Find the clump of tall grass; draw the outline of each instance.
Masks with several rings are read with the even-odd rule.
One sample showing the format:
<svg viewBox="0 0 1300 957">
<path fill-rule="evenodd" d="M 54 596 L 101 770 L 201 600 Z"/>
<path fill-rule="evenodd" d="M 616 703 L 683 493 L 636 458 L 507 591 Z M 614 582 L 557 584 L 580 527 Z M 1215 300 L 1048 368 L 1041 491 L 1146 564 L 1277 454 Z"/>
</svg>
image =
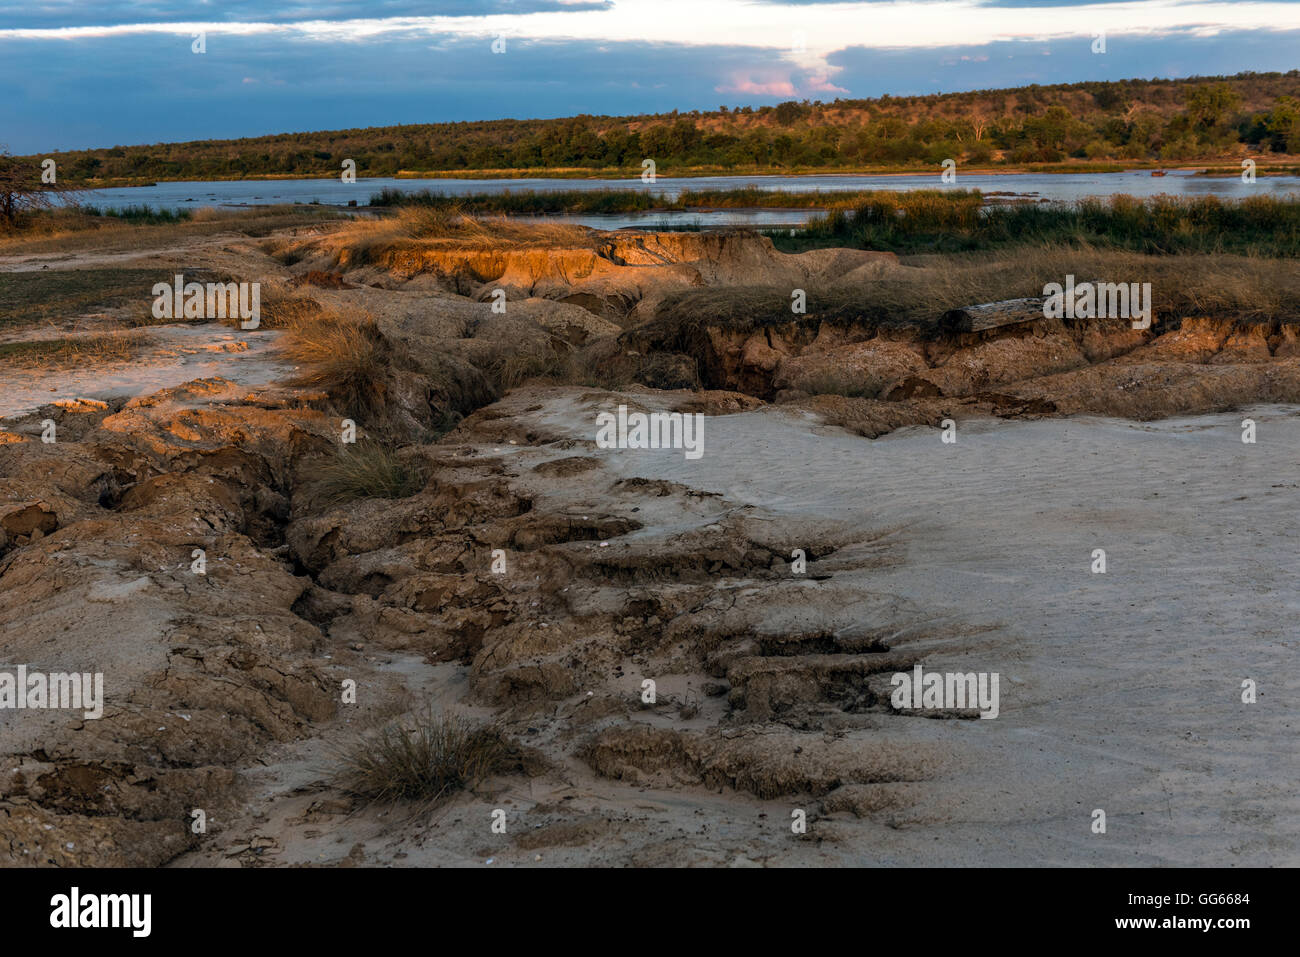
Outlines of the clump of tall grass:
<svg viewBox="0 0 1300 957">
<path fill-rule="evenodd" d="M 573 367 L 574 348 L 559 337 L 551 336 L 529 349 L 510 342 L 498 342 L 474 357 L 474 363 L 487 377 L 498 394 L 503 394 L 533 379 L 564 382 L 569 380 Z"/>
<path fill-rule="evenodd" d="M 342 755 L 335 781 L 347 792 L 370 801 L 437 802 L 458 791 L 472 788 L 489 775 L 505 769 L 510 750 L 500 730 L 493 726 L 476 725 L 461 717 L 433 713 L 431 709 L 411 718 L 395 721 L 359 741 Z"/>
<path fill-rule="evenodd" d="M 372 442 L 343 446 L 333 459 L 318 467 L 312 491 L 318 503 L 326 507 L 332 507 L 362 498 L 379 498 L 398 499 L 410 497 L 424 489 L 428 473 L 419 463 L 403 458 L 394 451 Z"/>
<path fill-rule="evenodd" d="M 139 330 L 117 330 L 101 334 L 18 341 L 0 344 L 0 363 L 18 366 L 76 366 L 126 360 L 132 358 L 148 340 L 147 335 Z"/>
<path fill-rule="evenodd" d="M 368 263 L 381 264 L 391 257 L 424 249 L 504 249 L 524 247 L 592 247 L 594 232 L 588 228 L 566 223 L 518 221 L 502 217 L 480 219 L 465 213 L 457 207 L 417 207 L 402 208 L 396 215 L 372 220 L 359 220 L 326 241 L 333 252 L 336 265 L 353 266 Z"/>
<path fill-rule="evenodd" d="M 318 301 L 308 296 L 294 294 L 277 281 L 263 283 L 261 303 L 260 327 L 286 330 L 292 333 L 305 335 L 311 325 L 323 319 L 327 322 L 338 321 L 339 317 L 332 313 L 327 313 Z"/>
<path fill-rule="evenodd" d="M 91 205 L 82 205 L 78 207 L 79 211 L 88 216 L 105 218 L 126 223 L 155 225 L 162 224 L 174 224 L 190 220 L 194 215 L 193 211 L 181 209 L 172 209 L 160 206 L 152 207 L 147 204 L 133 204 L 120 207 L 102 207 Z"/>
<path fill-rule="evenodd" d="M 479 218 L 468 214 L 458 207 L 442 208 L 416 208 L 402 210 L 393 222 L 400 234 L 416 240 L 448 240 L 471 243 L 476 246 L 508 246 L 524 244 L 549 245 L 587 243 L 592 232 L 588 228 L 564 223 L 517 221 L 505 217 Z"/>
<path fill-rule="evenodd" d="M 345 408 L 358 411 L 381 412 L 387 393 L 386 376 L 388 349 L 371 316 L 347 317 L 333 311 L 318 308 L 312 300 L 287 300 L 271 308 L 271 324 L 287 329 L 286 355 L 299 364 L 298 385 L 324 389 Z"/>
<path fill-rule="evenodd" d="M 502 395 L 529 382 L 536 381 L 552 385 L 580 385 L 592 388 L 617 389 L 635 381 L 644 368 L 659 357 L 628 356 L 623 353 L 614 337 L 603 337 L 581 346 L 574 346 L 558 336 L 552 336 L 530 349 L 521 348 L 509 343 L 496 344 L 474 356 L 473 363 L 487 378 L 498 395 Z"/>
<path fill-rule="evenodd" d="M 1300 254 L 1300 200 L 1262 196 L 1229 201 L 1212 196 L 1189 198 L 1161 196 L 1144 200 L 1122 195 L 1067 203 L 1011 204 L 985 207 L 978 192 L 915 191 L 903 193 L 878 193 L 869 200 L 836 208 L 792 237 L 785 233 L 771 234 L 778 246 L 787 249 L 839 246 L 906 252 L 960 252 L 1012 247 L 1059 245 L 1119 249 L 1158 254 L 1201 253 L 1289 256 Z"/>
</svg>

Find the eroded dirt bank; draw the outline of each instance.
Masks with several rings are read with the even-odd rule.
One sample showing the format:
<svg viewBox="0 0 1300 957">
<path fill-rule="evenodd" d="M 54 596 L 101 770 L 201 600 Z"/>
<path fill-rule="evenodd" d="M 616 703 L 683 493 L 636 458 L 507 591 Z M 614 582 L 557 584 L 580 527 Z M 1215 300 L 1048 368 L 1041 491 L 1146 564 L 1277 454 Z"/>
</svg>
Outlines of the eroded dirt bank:
<svg viewBox="0 0 1300 957">
<path fill-rule="evenodd" d="M 363 317 L 382 369 L 364 403 L 351 383 L 255 383 L 212 377 L 161 391 L 50 406 L 5 423 L 0 459 L 0 661 L 47 670 L 103 671 L 108 699 L 103 718 L 0 709 L 0 854 L 10 864 L 540 864 L 1297 863 L 1289 607 L 1300 418 L 1289 404 L 1140 423 L 1164 415 L 1300 400 L 1290 323 L 1165 317 L 1144 333 L 1115 324 L 1032 321 L 978 336 L 880 316 L 867 295 L 814 301 L 808 314 L 754 324 L 733 310 L 755 291 L 732 286 L 758 265 L 808 285 L 904 268 L 869 253 L 786 258 L 751 240 L 618 238 L 602 242 L 581 277 L 553 275 L 560 259 L 458 248 L 450 260 L 422 253 L 405 272 L 368 263 L 301 287 L 321 315 Z M 431 810 L 359 805 L 332 782 L 339 752 L 369 728 L 430 705 L 499 723 L 514 745 L 509 770 Z M 323 503 L 313 484 L 338 451 L 345 417 L 358 421 L 362 443 L 388 441 L 426 478 L 410 496 Z M 997 672 L 1002 678 L 998 719 L 893 708 L 889 677 L 918 665 L 937 671 Z M 705 413 L 704 454 L 595 447 L 596 414 L 619 407 Z M 284 263 L 279 243 L 243 249 L 250 268 L 286 281 L 330 265 L 313 239 Z M 556 385 L 557 359 L 578 362 L 587 384 Z M 604 271 L 624 299 L 595 291 L 588 274 Z M 492 291 L 511 275 L 505 314 L 491 312 Z M 1259 702 L 1241 704 L 1240 682 L 1259 682 Z M 1107 810 L 1108 834 L 1090 833 L 1094 808 Z M 657 276 L 698 290 L 667 297 Z M 1092 574 L 1093 549 L 1107 550 L 1108 572 Z M 952 417 L 958 441 L 940 441 L 939 421 Z M 1256 421 L 1257 442 L 1241 443 L 1243 417 Z M 733 313 L 704 305 L 726 288 Z M 828 376 L 856 395 L 821 394 Z M 44 419 L 57 422 L 58 441 L 41 442 Z M 807 814 L 807 833 L 791 833 L 793 811 Z M 506 833 L 490 829 L 496 808 L 506 810 Z"/>
</svg>

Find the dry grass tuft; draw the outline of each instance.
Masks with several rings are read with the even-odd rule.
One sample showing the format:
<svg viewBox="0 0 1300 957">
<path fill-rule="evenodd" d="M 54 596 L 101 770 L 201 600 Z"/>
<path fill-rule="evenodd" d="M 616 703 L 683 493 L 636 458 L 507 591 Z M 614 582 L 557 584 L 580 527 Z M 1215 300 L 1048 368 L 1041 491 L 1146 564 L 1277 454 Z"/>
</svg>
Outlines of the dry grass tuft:
<svg viewBox="0 0 1300 957">
<path fill-rule="evenodd" d="M 336 264 L 358 265 L 368 263 L 381 265 L 395 254 L 421 249 L 439 249 L 464 248 L 498 250 L 527 247 L 593 247 L 595 232 L 589 228 L 572 224 L 541 221 L 522 221 L 505 217 L 479 218 L 467 215 L 457 208 L 410 207 L 401 209 L 396 215 L 357 221 L 323 242 L 334 254 Z"/>
<path fill-rule="evenodd" d="M 425 241 L 446 240 L 477 247 L 502 248 L 520 245 L 590 245 L 591 228 L 565 223 L 521 220 L 504 217 L 479 218 L 465 214 L 459 208 L 441 209 L 415 207 L 406 209 L 386 221 L 398 235 Z"/>
<path fill-rule="evenodd" d="M 1200 316 L 1251 321 L 1272 321 L 1300 315 L 1300 261 L 1214 254 L 1152 255 L 1123 251 L 1054 247 L 968 254 L 915 256 L 904 260 L 907 267 L 876 280 L 809 290 L 806 322 L 862 323 L 883 328 L 932 328 L 947 310 L 983 303 L 1026 297 L 1041 297 L 1045 283 L 1063 283 L 1069 274 L 1077 280 L 1151 284 L 1152 311 L 1157 322 Z M 669 294 L 653 319 L 624 335 L 624 340 L 649 348 L 691 353 L 700 343 L 699 334 L 705 326 L 744 331 L 789 323 L 789 289 L 717 287 Z"/>
<path fill-rule="evenodd" d="M 499 395 L 523 385 L 527 381 L 539 379 L 554 382 L 568 382 L 573 368 L 572 353 L 574 347 L 558 337 L 549 336 L 545 344 L 537 347 L 536 351 L 528 351 L 511 342 L 498 342 L 475 358 L 475 365 L 485 374 Z"/>
<path fill-rule="evenodd" d="M 294 331 L 303 331 L 321 319 L 325 312 L 321 304 L 316 300 L 306 296 L 286 294 L 275 285 L 269 287 L 264 282 L 262 292 L 261 327 Z"/>
<path fill-rule="evenodd" d="M 127 360 L 135 356 L 150 337 L 137 329 L 92 335 L 30 340 L 0 344 L 0 362 L 18 366 L 75 366 Z"/>
<path fill-rule="evenodd" d="M 473 788 L 486 777 L 505 768 L 510 750 L 499 729 L 492 726 L 476 726 L 463 718 L 430 712 L 388 724 L 341 755 L 341 765 L 336 779 L 340 787 L 349 793 L 370 801 L 436 802 L 457 791 Z"/>
<path fill-rule="evenodd" d="M 254 237 L 266 237 L 281 229 L 325 226 L 350 219 L 347 215 L 328 207 L 308 207 L 282 205 L 239 210 L 197 211 L 182 218 L 132 220 L 114 216 L 99 215 L 76 209 L 55 210 L 34 218 L 29 227 L 17 232 L 0 233 L 0 255 L 52 253 L 63 255 L 76 252 L 96 253 L 174 248 L 197 237 L 231 233 Z"/>
<path fill-rule="evenodd" d="M 401 457 L 394 451 L 372 443 L 343 446 L 335 458 L 319 468 L 312 492 L 320 505 L 332 507 L 354 500 L 366 498 L 402 499 L 412 496 L 423 490 L 427 480 L 427 471 L 421 464 Z"/>
<path fill-rule="evenodd" d="M 346 410 L 376 414 L 382 412 L 387 392 L 386 379 L 388 349 L 372 318 L 365 314 L 353 318 L 322 308 L 312 300 L 284 300 L 276 303 L 271 310 L 271 326 L 286 329 L 286 355 L 301 366 L 296 385 L 324 389 Z"/>
</svg>

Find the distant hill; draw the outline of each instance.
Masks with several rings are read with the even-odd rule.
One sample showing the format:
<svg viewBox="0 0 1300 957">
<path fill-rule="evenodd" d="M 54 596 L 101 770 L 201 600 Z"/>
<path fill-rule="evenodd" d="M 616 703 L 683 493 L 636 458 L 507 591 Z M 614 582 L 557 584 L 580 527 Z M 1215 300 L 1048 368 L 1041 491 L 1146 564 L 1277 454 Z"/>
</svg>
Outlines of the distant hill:
<svg viewBox="0 0 1300 957">
<path fill-rule="evenodd" d="M 744 171 L 779 169 L 931 167 L 950 157 L 965 165 L 1058 163 L 1074 159 L 1125 161 L 1183 161 L 1234 156 L 1249 151 L 1300 153 L 1300 72 L 1248 73 L 1225 77 L 1080 83 L 905 97 L 784 103 L 774 106 L 619 117 L 583 115 L 554 120 L 505 120 L 393 126 L 53 153 L 63 178 L 77 183 L 110 180 L 218 179 L 273 175 L 338 176 L 345 159 L 355 160 L 358 176 L 391 176 L 404 173 L 619 170 L 640 172 L 643 159 L 652 158 L 660 172 L 698 168 Z"/>
</svg>

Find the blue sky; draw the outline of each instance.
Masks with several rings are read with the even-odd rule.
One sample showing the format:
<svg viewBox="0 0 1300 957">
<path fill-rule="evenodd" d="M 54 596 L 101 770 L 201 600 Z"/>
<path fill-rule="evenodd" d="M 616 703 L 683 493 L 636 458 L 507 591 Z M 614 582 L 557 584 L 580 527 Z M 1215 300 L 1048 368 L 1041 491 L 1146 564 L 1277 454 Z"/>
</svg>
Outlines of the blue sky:
<svg viewBox="0 0 1300 957">
<path fill-rule="evenodd" d="M 1133 77 L 1171 77 L 1300 68 L 1300 2 L 1157 0 L 1085 3 L 1068 0 L 908 0 L 848 3 L 835 0 L 383 0 L 352 2 L 161 0 L 41 0 L 35 4 L 0 0 L 0 142 L 15 153 L 405 123 L 602 113 L 621 114 L 765 104 L 790 99 L 834 99 Z M 191 52 L 197 31 L 205 34 L 206 53 Z M 1105 53 L 1093 53 L 1096 36 L 1105 33 Z M 504 53 L 491 50 L 497 37 L 504 41 Z"/>
</svg>

